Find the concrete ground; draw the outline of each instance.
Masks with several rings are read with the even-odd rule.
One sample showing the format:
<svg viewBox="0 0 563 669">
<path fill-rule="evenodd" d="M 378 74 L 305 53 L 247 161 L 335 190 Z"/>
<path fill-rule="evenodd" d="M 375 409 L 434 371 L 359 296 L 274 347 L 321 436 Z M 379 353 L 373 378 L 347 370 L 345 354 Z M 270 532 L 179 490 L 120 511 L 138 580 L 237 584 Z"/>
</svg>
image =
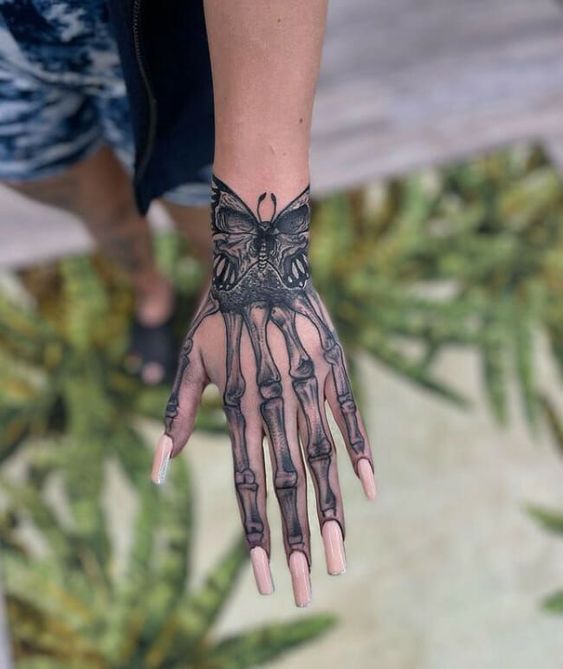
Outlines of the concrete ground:
<svg viewBox="0 0 563 669">
<path fill-rule="evenodd" d="M 563 585 L 563 542 L 539 529 L 523 510 L 526 503 L 537 502 L 563 509 L 563 462 L 546 433 L 533 443 L 515 408 L 512 427 L 500 431 L 481 402 L 477 360 L 470 354 L 455 351 L 443 359 L 440 371 L 444 378 L 454 379 L 477 400 L 474 409 L 464 413 L 419 390 L 367 359 L 365 363 L 367 421 L 374 442 L 381 495 L 375 504 L 366 503 L 345 456 L 340 459 L 341 478 L 346 504 L 348 573 L 339 577 L 326 576 L 319 537 L 314 533 L 313 604 L 309 611 L 332 611 L 340 616 L 340 626 L 320 641 L 271 665 L 280 669 L 336 669 L 342 667 L 366 669 L 527 669 L 531 666 L 554 669 L 563 667 L 563 618 L 546 615 L 539 609 L 540 598 Z M 227 439 L 196 434 L 185 451 L 195 473 L 199 521 L 196 563 L 199 579 L 240 527 L 232 489 L 230 449 Z M 278 592 L 270 598 L 257 595 L 248 570 L 218 628 L 226 633 L 272 620 L 309 614 L 293 607 L 290 584 L 283 558 L 276 507 L 272 500 L 270 513 L 273 529 L 273 572 Z M 542 383 L 551 377 L 548 361 L 544 359 Z"/>
</svg>

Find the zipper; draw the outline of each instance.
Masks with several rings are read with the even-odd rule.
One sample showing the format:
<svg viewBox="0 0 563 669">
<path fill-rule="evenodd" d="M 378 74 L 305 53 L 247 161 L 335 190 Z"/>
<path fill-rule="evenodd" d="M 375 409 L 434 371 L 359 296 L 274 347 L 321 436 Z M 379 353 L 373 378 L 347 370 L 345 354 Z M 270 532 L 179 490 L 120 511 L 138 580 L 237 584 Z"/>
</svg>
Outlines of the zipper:
<svg viewBox="0 0 563 669">
<path fill-rule="evenodd" d="M 134 0 L 133 9 L 133 36 L 135 56 L 147 98 L 148 108 L 148 128 L 144 147 L 140 155 L 137 169 L 136 182 L 142 177 L 147 167 L 149 159 L 153 149 L 156 131 L 157 115 L 156 100 L 142 55 L 141 30 L 141 6 L 142 0 Z"/>
</svg>

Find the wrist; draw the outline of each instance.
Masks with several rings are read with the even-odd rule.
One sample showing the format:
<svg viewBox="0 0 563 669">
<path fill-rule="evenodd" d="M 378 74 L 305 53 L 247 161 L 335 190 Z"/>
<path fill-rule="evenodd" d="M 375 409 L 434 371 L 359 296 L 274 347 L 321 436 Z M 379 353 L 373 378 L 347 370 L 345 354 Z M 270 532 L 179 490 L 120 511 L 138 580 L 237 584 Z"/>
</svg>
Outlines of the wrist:
<svg viewBox="0 0 563 669">
<path fill-rule="evenodd" d="M 278 205 L 281 209 L 290 202 L 310 184 L 309 155 L 300 155 L 293 152 L 282 152 L 278 156 L 273 149 L 269 153 L 262 151 L 259 160 L 253 152 L 242 151 L 232 152 L 217 151 L 213 167 L 214 175 L 236 192 L 238 196 L 254 210 L 259 196 L 263 193 L 275 193 Z M 264 159 L 265 152 L 268 157 Z"/>
<path fill-rule="evenodd" d="M 253 200 L 244 201 L 231 186 L 214 174 L 211 221 L 214 247 L 213 286 L 218 296 L 224 296 L 232 291 L 236 293 L 233 299 L 241 301 L 249 291 L 255 294 L 268 295 L 280 294 L 287 290 L 303 290 L 309 278 L 308 255 L 308 234 L 310 214 L 309 184 L 280 203 L 277 193 L 271 191 L 263 191 Z"/>
</svg>

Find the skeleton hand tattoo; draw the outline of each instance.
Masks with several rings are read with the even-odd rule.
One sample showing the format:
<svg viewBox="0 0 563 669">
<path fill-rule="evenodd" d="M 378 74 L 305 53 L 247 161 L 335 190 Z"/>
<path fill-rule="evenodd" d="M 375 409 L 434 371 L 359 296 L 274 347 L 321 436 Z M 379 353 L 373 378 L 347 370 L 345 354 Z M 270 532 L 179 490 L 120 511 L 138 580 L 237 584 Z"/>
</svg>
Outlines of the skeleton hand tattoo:
<svg viewBox="0 0 563 669">
<path fill-rule="evenodd" d="M 300 439 L 317 497 L 317 509 L 321 527 L 327 520 L 337 520 L 344 535 L 344 520 L 336 467 L 336 455 L 325 412 L 325 396 L 329 402 L 345 439 L 354 468 L 364 459 L 372 466 L 371 453 L 352 393 L 341 346 L 310 279 L 308 259 L 308 236 L 310 216 L 309 187 L 278 212 L 275 194 L 262 193 L 257 200 L 256 213 L 223 182 L 214 176 L 211 221 L 214 245 L 213 277 L 211 287 L 188 332 L 181 352 L 178 372 L 166 410 L 165 433 L 172 439 L 175 453 L 183 447 L 186 437 L 182 427 L 182 388 L 194 359 L 194 345 L 203 322 L 215 314 L 223 320 L 226 346 L 223 402 L 232 440 L 235 485 L 248 548 L 260 546 L 269 554 L 269 534 L 265 513 L 264 467 L 262 457 L 257 458 L 248 448 L 249 438 L 243 403 L 248 384 L 256 382 L 262 428 L 270 443 L 275 490 L 282 514 L 285 546 L 288 557 L 296 550 L 304 553 L 310 566 L 309 532 L 305 496 L 305 475 L 299 443 Z M 241 342 L 245 336 L 249 339 L 255 362 L 251 378 L 241 362 Z M 269 340 L 272 327 L 281 330 L 288 356 L 273 355 Z M 308 323 L 318 341 L 314 351 L 308 350 L 301 333 Z M 265 220 L 261 215 L 265 207 L 271 213 Z M 287 406 L 297 407 L 293 417 Z"/>
</svg>

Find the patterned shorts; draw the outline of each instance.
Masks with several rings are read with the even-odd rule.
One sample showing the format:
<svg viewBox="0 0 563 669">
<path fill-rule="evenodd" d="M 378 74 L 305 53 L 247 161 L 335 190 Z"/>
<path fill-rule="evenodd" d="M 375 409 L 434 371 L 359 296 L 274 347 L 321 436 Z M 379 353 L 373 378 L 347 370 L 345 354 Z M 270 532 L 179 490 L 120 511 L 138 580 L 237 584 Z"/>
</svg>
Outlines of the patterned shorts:
<svg viewBox="0 0 563 669">
<path fill-rule="evenodd" d="M 105 0 L 0 0 L 0 181 L 28 181 L 56 175 L 92 153 L 104 144 L 110 146 L 131 174 L 134 157 L 134 145 L 127 98 L 116 43 L 112 35 Z M 164 195 L 167 200 L 188 206 L 197 206 L 209 203 L 211 168 L 202 169 L 200 181 L 183 185 Z"/>
</svg>

